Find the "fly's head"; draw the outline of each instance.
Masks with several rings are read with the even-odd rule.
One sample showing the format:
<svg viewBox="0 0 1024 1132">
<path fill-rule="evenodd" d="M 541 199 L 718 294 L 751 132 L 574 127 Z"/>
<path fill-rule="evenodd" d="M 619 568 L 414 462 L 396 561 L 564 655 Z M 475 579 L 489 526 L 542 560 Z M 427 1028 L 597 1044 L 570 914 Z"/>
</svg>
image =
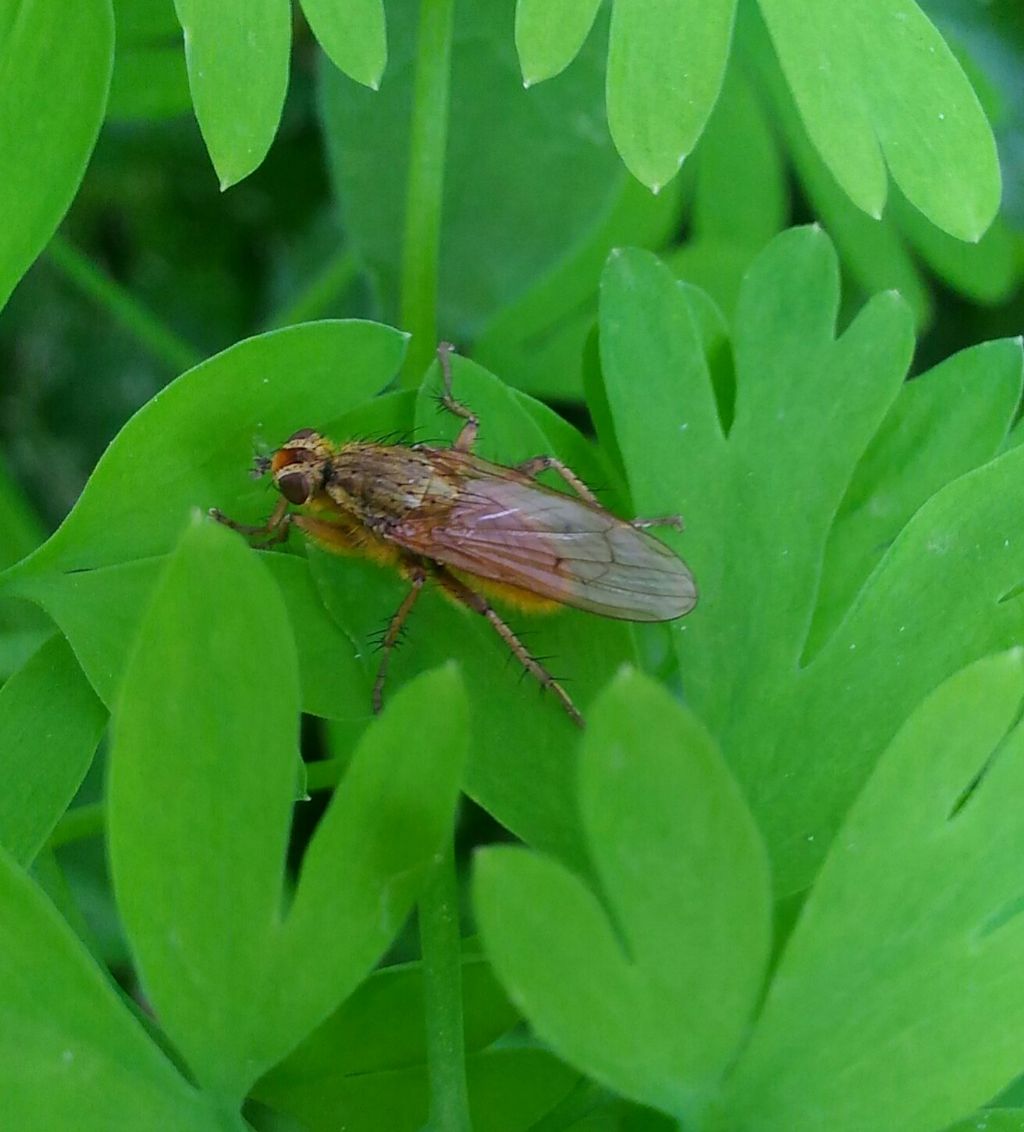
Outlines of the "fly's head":
<svg viewBox="0 0 1024 1132">
<path fill-rule="evenodd" d="M 262 458 L 256 466 L 260 474 L 270 473 L 278 490 L 291 503 L 297 506 L 305 504 L 323 490 L 328 463 L 333 453 L 332 445 L 312 429 L 300 429 L 294 433 L 269 457 Z"/>
</svg>

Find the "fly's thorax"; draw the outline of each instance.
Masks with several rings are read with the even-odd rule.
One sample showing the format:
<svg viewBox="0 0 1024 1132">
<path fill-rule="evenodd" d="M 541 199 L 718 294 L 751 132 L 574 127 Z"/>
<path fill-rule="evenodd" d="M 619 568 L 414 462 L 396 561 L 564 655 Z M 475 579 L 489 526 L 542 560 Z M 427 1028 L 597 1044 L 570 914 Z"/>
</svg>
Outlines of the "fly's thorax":
<svg viewBox="0 0 1024 1132">
<path fill-rule="evenodd" d="M 382 522 L 398 521 L 437 497 L 454 499 L 459 485 L 447 477 L 439 476 L 428 451 L 405 446 L 355 443 L 346 445 L 328 462 L 324 489 L 337 505 L 367 521 Z"/>
</svg>

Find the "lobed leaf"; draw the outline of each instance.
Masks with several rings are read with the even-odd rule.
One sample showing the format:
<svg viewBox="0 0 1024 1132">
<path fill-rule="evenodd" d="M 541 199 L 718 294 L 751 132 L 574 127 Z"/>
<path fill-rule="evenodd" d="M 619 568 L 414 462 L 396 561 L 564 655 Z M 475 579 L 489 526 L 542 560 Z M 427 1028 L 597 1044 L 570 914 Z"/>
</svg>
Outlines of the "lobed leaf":
<svg viewBox="0 0 1024 1132">
<path fill-rule="evenodd" d="M 1016 1077 L 1024 1025 L 1020 859 L 1024 823 L 1017 800 L 1024 785 L 1024 731 L 1019 724 L 1024 682 L 1022 653 L 1016 650 L 976 663 L 940 686 L 900 729 L 838 833 L 782 957 L 751 1040 L 725 1090 L 724 1108 L 727 1124 L 790 1132 L 819 1129 L 823 1118 L 838 1132 L 897 1128 L 904 1132 L 932 1132 L 973 1111 Z"/>
<path fill-rule="evenodd" d="M 123 681 L 114 723 L 108 787 L 108 832 L 111 869 L 118 904 L 147 997 L 198 1083 L 226 1103 L 239 1103 L 257 1072 L 253 1059 L 254 1037 L 259 1028 L 254 999 L 270 979 L 281 914 L 282 888 L 298 742 L 299 691 L 295 650 L 282 601 L 270 576 L 239 539 L 210 522 L 193 523 L 165 565 L 147 609 Z"/>
<path fill-rule="evenodd" d="M 935 224 L 960 239 L 976 241 L 990 224 L 1000 204 L 1000 175 L 993 136 L 975 93 L 947 44 L 913 0 L 828 0 L 796 8 L 782 0 L 761 0 L 759 6 L 810 138 L 836 180 L 859 208 L 878 218 L 886 198 L 887 169 L 908 200 Z"/>
<path fill-rule="evenodd" d="M 479 853 L 474 886 L 476 910 L 487 951 L 510 995 L 541 1038 L 577 1067 L 629 1098 L 678 1116 L 699 1112 L 731 1058 L 753 1011 L 767 959 L 770 929 L 768 876 L 763 848 L 741 796 L 705 730 L 663 690 L 644 677 L 625 672 L 600 699 L 584 741 L 579 778 L 582 820 L 605 905 L 578 877 L 550 859 L 521 849 L 489 848 Z"/>
</svg>

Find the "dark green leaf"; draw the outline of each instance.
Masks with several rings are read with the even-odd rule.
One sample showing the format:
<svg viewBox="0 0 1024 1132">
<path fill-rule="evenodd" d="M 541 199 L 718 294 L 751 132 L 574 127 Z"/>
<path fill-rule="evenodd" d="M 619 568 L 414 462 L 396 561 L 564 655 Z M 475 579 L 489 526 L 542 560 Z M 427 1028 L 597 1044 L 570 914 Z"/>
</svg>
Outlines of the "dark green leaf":
<svg viewBox="0 0 1024 1132">
<path fill-rule="evenodd" d="M 58 635 L 53 637 L 0 688 L 0 747 L 4 762 L 4 788 L 0 796 L 0 844 L 18 863 L 28 866 L 69 804 L 86 773 L 107 721 L 106 711 L 93 692 L 66 640 Z"/>
<path fill-rule="evenodd" d="M 113 22 L 110 0 L 83 0 L 70 5 L 46 3 L 39 0 L 2 0 L 0 7 L 0 57 L 4 73 L 0 89 L 0 163 L 4 171 L 0 193 L 0 211 L 4 218 L 0 240 L 0 306 L 6 303 L 13 288 L 52 236 L 77 190 L 104 116 L 113 58 Z"/>
</svg>

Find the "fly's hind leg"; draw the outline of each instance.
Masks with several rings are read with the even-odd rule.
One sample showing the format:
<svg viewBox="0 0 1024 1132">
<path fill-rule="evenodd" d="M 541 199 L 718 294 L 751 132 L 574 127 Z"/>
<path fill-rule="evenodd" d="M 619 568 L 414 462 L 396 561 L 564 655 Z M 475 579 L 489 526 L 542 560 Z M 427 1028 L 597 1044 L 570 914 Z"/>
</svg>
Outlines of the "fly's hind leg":
<svg viewBox="0 0 1024 1132">
<path fill-rule="evenodd" d="M 453 449 L 462 452 L 470 453 L 475 445 L 479 427 L 478 418 L 469 408 L 454 398 L 452 390 L 452 380 L 451 355 L 454 351 L 454 346 L 446 341 L 437 346 L 437 355 L 443 378 L 443 390 L 441 401 L 443 407 L 466 422 L 453 443 Z"/>
<path fill-rule="evenodd" d="M 399 640 L 403 625 L 414 607 L 426 580 L 426 574 L 422 567 L 416 566 L 410 572 L 411 588 L 396 611 L 391 618 L 380 642 L 382 654 L 372 693 L 372 703 L 374 714 L 380 714 L 383 704 L 383 692 L 392 653 Z"/>
<path fill-rule="evenodd" d="M 543 688 L 550 690 L 557 698 L 572 721 L 582 729 L 585 725 L 585 721 L 568 694 L 549 672 L 529 652 L 517 636 L 483 596 L 442 567 L 438 567 L 436 575 L 437 581 L 452 598 L 487 619 L 525 670 L 537 680 Z"/>
<path fill-rule="evenodd" d="M 208 513 L 213 519 L 255 541 L 255 545 L 265 548 L 286 540 L 292 516 L 287 510 L 288 500 L 280 498 L 271 515 L 263 525 L 242 524 L 226 516 L 218 508 L 211 508 Z"/>
</svg>

